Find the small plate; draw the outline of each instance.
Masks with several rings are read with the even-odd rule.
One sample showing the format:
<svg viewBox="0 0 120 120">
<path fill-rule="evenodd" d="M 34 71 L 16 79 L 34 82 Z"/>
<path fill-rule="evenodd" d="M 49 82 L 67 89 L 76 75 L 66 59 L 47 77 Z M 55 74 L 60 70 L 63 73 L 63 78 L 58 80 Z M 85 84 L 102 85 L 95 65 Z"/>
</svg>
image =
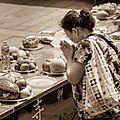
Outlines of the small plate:
<svg viewBox="0 0 120 120">
<path fill-rule="evenodd" d="M 21 102 L 29 99 L 33 96 L 33 92 L 30 93 L 32 94 L 28 97 L 20 99 L 21 98 L 14 100 L 8 100 L 0 99 L 0 102 L 11 102 L 9 103 L 16 102 Z"/>
<path fill-rule="evenodd" d="M 26 73 L 30 73 L 34 72 L 38 70 L 38 66 L 36 66 L 36 68 L 32 70 L 23 71 L 15 70 L 13 71 L 20 73 L 24 73 L 22 74 Z"/>
<path fill-rule="evenodd" d="M 50 86 L 55 84 L 57 81 L 56 79 L 51 77 L 45 76 L 36 76 L 34 77 L 29 78 L 26 80 L 27 84 L 28 84 L 34 88 L 46 88 Z"/>
<path fill-rule="evenodd" d="M 43 48 L 43 44 L 39 44 L 38 47 L 34 48 L 25 48 L 24 46 L 20 47 L 20 48 L 24 50 L 33 51 L 38 50 Z"/>
<path fill-rule="evenodd" d="M 54 73 L 43 71 L 41 72 L 44 74 L 46 74 L 52 76 L 61 76 L 65 74 L 65 72 L 61 73 Z"/>
</svg>

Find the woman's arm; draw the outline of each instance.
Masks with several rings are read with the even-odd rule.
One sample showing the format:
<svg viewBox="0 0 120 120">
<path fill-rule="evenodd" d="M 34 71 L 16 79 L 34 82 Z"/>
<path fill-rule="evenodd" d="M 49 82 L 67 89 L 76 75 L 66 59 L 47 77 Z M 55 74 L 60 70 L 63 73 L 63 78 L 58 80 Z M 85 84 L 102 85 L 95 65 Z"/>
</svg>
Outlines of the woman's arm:
<svg viewBox="0 0 120 120">
<path fill-rule="evenodd" d="M 81 80 L 83 76 L 85 68 L 85 65 L 81 63 L 77 62 L 73 62 L 72 60 L 68 60 L 67 63 L 67 71 L 66 72 L 68 80 L 72 85 L 78 84 Z"/>
<path fill-rule="evenodd" d="M 75 51 L 75 47 L 72 45 L 71 45 L 65 41 L 61 41 L 60 46 L 61 49 L 66 59 L 67 63 L 67 72 L 66 70 L 67 77 L 69 82 L 74 85 L 79 83 L 82 78 L 84 72 L 85 66 L 85 65 L 79 62 L 74 62 L 73 58 Z"/>
</svg>

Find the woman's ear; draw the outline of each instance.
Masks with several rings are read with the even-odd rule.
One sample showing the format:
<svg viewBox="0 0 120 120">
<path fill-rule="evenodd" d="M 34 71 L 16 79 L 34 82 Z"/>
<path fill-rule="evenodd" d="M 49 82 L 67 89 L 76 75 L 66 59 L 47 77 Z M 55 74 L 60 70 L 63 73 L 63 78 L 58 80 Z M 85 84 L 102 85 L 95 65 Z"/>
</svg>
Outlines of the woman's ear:
<svg viewBox="0 0 120 120">
<path fill-rule="evenodd" d="M 76 28 L 72 28 L 72 32 L 76 34 L 78 34 L 78 30 Z"/>
<path fill-rule="evenodd" d="M 73 32 L 77 33 L 77 29 L 76 28 L 72 28 L 72 32 Z"/>
</svg>

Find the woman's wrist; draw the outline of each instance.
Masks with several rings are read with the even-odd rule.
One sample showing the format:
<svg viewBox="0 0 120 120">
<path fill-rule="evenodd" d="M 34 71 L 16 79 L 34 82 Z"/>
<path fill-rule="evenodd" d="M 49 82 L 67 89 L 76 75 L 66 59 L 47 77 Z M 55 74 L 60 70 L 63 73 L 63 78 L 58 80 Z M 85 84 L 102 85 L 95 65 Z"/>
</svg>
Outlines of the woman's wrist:
<svg viewBox="0 0 120 120">
<path fill-rule="evenodd" d="M 68 59 L 67 62 L 67 68 L 72 66 L 73 61 L 72 57 L 71 59 Z"/>
<path fill-rule="evenodd" d="M 73 58 L 69 58 L 68 60 L 67 58 L 67 62 L 72 62 L 73 60 Z"/>
<path fill-rule="evenodd" d="M 72 62 L 73 60 L 73 58 L 71 57 L 67 58 L 66 57 L 67 62 Z"/>
</svg>

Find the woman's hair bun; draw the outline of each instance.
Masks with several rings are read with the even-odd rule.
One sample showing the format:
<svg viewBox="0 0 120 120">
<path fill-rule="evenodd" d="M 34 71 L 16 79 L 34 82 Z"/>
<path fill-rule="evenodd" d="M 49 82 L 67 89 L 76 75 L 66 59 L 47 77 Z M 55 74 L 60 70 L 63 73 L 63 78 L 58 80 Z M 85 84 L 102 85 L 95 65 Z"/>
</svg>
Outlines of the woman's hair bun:
<svg viewBox="0 0 120 120">
<path fill-rule="evenodd" d="M 80 11 L 80 16 L 79 14 L 81 27 L 86 28 L 90 30 L 92 30 L 93 29 L 95 24 L 95 20 L 88 10 L 84 9 Z"/>
<path fill-rule="evenodd" d="M 84 9 L 80 11 L 80 17 L 83 19 L 89 19 L 91 15 L 90 14 L 87 10 Z"/>
</svg>

